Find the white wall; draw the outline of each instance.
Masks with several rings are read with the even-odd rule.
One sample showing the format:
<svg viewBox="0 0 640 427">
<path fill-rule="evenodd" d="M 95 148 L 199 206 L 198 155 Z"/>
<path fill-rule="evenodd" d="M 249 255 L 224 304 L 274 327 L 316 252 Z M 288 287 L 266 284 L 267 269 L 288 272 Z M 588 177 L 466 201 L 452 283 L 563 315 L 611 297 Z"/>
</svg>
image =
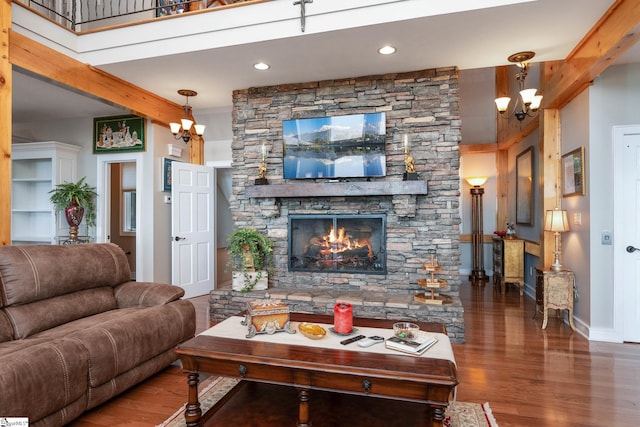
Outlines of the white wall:
<svg viewBox="0 0 640 427">
<path fill-rule="evenodd" d="M 206 125 L 204 137 L 205 141 L 204 150 L 204 157 L 205 163 L 209 161 L 216 161 L 231 160 L 232 156 L 231 143 L 233 137 L 232 126 L 231 108 L 217 109 L 201 111 L 195 111 L 194 113 L 197 117 L 198 123 Z"/>
<path fill-rule="evenodd" d="M 574 313 L 579 325 L 588 325 L 591 319 L 590 294 L 590 265 L 593 260 L 590 255 L 590 229 L 591 225 L 590 202 L 593 198 L 593 190 L 604 194 L 612 192 L 612 177 L 608 176 L 600 181 L 587 176 L 585 196 L 579 196 L 561 197 L 561 209 L 567 209 L 571 231 L 561 234 L 561 255 L 560 260 L 564 267 L 573 271 L 576 276 L 576 282 L 579 298 L 574 303 Z M 564 155 L 581 146 L 585 146 L 585 157 L 588 173 L 593 169 L 589 163 L 591 158 L 598 158 L 598 164 L 611 162 L 610 145 L 604 141 L 594 147 L 590 145 L 589 124 L 590 95 L 588 90 L 582 93 L 561 111 L 561 146 L 560 155 Z M 608 297 L 599 299 L 599 304 L 609 305 L 611 301 Z M 579 214 L 581 218 L 581 225 L 575 223 L 575 214 Z M 612 267 L 612 261 L 610 265 L 599 267 L 609 271 Z M 611 210 L 604 207 L 597 208 L 604 211 Z M 605 216 L 612 217 L 611 212 Z"/>
</svg>

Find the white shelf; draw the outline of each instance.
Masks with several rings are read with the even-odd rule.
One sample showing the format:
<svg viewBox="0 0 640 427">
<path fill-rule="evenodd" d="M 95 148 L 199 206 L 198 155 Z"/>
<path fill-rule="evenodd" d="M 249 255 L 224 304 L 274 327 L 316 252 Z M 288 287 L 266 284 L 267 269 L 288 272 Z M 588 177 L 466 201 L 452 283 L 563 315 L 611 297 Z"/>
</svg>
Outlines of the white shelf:
<svg viewBox="0 0 640 427">
<path fill-rule="evenodd" d="M 12 237 L 12 244 L 46 243 L 55 244 L 55 236 L 62 233 L 68 232 L 68 228 L 59 230 L 56 224 L 56 213 L 50 200 L 50 191 L 58 184 L 66 181 L 73 182 L 77 180 L 76 174 L 77 166 L 77 154 L 81 147 L 52 141 L 53 142 L 22 143 L 12 145 L 12 215 L 11 221 Z"/>
</svg>

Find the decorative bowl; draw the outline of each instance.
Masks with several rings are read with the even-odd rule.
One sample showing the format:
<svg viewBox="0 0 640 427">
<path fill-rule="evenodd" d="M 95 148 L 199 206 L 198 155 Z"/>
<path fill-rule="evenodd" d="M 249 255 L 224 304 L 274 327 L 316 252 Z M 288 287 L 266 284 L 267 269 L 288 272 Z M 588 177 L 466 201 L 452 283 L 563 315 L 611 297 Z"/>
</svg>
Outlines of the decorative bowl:
<svg viewBox="0 0 640 427">
<path fill-rule="evenodd" d="M 308 338 L 316 340 L 323 338 L 326 334 L 326 330 L 322 327 L 316 324 L 305 322 L 303 322 L 298 325 L 298 329 L 302 334 Z"/>
<path fill-rule="evenodd" d="M 419 326 L 413 323 L 407 322 L 398 322 L 393 324 L 394 335 L 399 338 L 406 339 L 412 339 L 417 337 L 419 330 Z"/>
</svg>

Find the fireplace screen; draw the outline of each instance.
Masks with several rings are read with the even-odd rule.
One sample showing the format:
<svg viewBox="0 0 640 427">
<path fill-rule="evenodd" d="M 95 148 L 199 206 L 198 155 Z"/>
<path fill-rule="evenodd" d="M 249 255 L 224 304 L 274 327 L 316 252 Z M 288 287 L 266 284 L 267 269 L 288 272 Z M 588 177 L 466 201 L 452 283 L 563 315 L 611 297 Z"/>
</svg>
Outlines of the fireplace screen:
<svg viewBox="0 0 640 427">
<path fill-rule="evenodd" d="M 386 252 L 385 248 L 386 234 L 385 227 L 386 223 L 384 215 L 289 215 L 289 271 L 308 271 L 386 274 Z"/>
</svg>

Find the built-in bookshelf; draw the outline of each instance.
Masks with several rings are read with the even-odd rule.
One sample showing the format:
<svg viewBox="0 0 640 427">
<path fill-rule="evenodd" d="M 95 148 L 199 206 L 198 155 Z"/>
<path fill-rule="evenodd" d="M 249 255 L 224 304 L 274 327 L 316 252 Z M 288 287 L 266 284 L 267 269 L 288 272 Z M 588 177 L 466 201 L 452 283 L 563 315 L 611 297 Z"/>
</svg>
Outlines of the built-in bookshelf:
<svg viewBox="0 0 640 427">
<path fill-rule="evenodd" d="M 77 181 L 77 154 L 81 147 L 64 143 L 51 141 L 49 142 L 19 143 L 12 145 L 12 174 L 11 237 L 12 244 L 56 244 L 56 235 L 62 235 L 69 230 L 63 218 L 56 222 L 56 213 L 50 201 L 50 191 L 56 184 L 68 181 Z"/>
</svg>

